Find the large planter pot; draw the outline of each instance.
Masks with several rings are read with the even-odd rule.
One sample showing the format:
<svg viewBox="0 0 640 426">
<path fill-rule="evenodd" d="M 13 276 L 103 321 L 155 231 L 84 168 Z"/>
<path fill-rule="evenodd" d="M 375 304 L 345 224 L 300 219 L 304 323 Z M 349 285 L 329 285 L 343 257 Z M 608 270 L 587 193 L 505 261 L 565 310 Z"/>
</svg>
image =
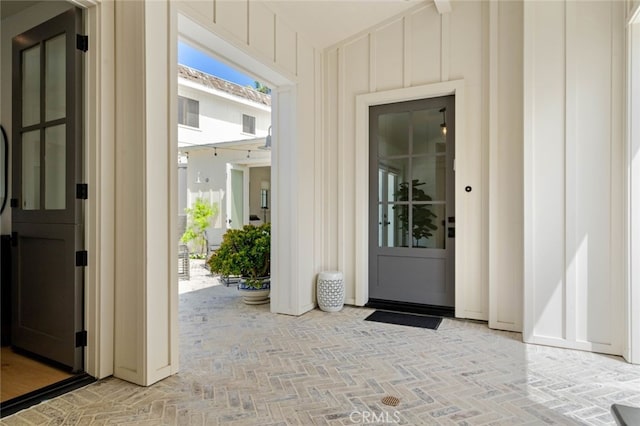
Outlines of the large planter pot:
<svg viewBox="0 0 640 426">
<path fill-rule="evenodd" d="M 247 286 L 246 278 L 241 279 L 238 285 L 238 290 L 242 296 L 245 304 L 253 305 L 264 304 L 269 303 L 270 285 L 270 277 L 260 278 L 261 288 L 256 288 L 252 286 Z"/>
</svg>

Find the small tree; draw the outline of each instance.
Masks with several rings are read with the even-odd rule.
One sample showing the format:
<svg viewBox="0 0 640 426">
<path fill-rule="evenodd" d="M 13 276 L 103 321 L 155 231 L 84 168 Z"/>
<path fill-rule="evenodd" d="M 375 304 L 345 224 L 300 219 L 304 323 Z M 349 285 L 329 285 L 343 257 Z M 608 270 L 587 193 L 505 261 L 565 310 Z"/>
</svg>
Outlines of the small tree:
<svg viewBox="0 0 640 426">
<path fill-rule="evenodd" d="M 270 95 L 271 91 L 271 89 L 267 86 L 264 85 L 258 81 L 254 81 L 254 88 L 255 90 L 264 94 Z"/>
<path fill-rule="evenodd" d="M 204 254 L 206 247 L 205 231 L 210 225 L 211 219 L 215 217 L 218 214 L 219 208 L 217 203 L 210 204 L 201 198 L 197 198 L 194 203 L 192 208 L 186 208 L 185 211 L 188 216 L 188 222 L 186 232 L 181 236 L 181 241 L 186 244 L 193 241 L 199 249 L 199 254 Z"/>
</svg>

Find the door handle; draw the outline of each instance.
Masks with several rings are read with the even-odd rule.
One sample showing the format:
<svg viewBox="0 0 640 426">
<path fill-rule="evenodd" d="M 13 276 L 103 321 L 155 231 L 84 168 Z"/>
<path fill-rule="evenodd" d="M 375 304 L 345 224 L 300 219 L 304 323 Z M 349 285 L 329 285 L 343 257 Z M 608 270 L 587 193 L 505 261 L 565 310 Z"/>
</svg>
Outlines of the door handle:
<svg viewBox="0 0 640 426">
<path fill-rule="evenodd" d="M 2 167 L 3 179 L 4 185 L 2 189 L 2 201 L 0 205 L 0 214 L 5 210 L 7 202 L 8 192 L 8 165 L 9 167 L 8 158 L 8 153 L 9 149 L 7 136 L 4 127 L 0 125 L 0 130 L 2 141 L 2 145 L 0 148 L 3 153 L 3 163 Z"/>
</svg>

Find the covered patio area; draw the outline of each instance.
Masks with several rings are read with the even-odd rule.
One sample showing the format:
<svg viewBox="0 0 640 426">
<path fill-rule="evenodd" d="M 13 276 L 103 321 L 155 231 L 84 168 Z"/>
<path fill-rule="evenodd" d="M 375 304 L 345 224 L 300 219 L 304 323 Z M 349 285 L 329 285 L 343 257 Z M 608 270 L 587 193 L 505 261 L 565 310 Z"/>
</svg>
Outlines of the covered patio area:
<svg viewBox="0 0 640 426">
<path fill-rule="evenodd" d="M 341 425 L 360 424 L 466 425 L 561 424 L 614 424 L 609 409 L 612 402 L 640 406 L 640 370 L 619 357 L 525 344 L 519 333 L 491 330 L 482 322 L 444 319 L 437 331 L 363 321 L 373 310 L 346 306 L 340 313 L 331 314 L 314 310 L 300 317 L 270 314 L 268 305 L 250 306 L 244 304 L 235 287 L 204 284 L 218 281 L 196 267 L 192 282 L 181 281 L 192 290 L 180 293 L 180 372 L 146 389 L 115 378 L 109 378 L 3 419 L 2 425 L 47 424 L 175 424 L 300 425 L 323 424 Z M 384 396 L 395 396 L 401 401 L 396 407 L 381 403 Z"/>
</svg>

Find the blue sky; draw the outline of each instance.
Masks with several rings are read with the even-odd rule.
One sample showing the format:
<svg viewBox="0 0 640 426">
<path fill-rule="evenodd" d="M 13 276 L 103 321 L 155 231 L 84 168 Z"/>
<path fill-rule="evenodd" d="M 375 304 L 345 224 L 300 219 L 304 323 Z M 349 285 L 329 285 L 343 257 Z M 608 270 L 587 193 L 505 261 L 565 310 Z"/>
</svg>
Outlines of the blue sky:
<svg viewBox="0 0 640 426">
<path fill-rule="evenodd" d="M 233 68 L 207 55 L 183 42 L 178 42 L 178 63 L 204 72 L 243 86 L 249 86 L 254 87 L 255 80 L 237 71 Z"/>
</svg>

